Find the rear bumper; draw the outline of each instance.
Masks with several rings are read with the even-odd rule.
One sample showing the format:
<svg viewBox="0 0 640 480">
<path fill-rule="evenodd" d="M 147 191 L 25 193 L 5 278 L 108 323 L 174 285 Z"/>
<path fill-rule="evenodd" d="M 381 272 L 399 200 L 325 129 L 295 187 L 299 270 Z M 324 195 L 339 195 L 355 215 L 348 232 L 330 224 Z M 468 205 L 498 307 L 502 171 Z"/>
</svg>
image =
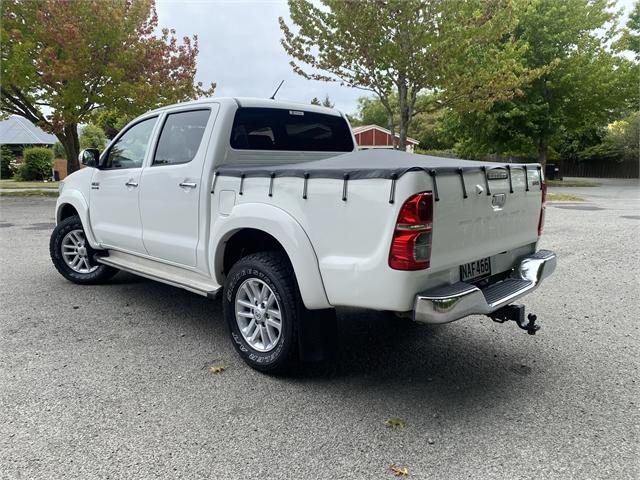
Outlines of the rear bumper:
<svg viewBox="0 0 640 480">
<path fill-rule="evenodd" d="M 555 269 L 557 261 L 555 252 L 546 250 L 540 250 L 534 254 L 524 257 L 514 269 L 510 277 L 481 289 L 474 285 L 462 282 L 422 292 L 416 295 L 414 306 L 413 317 L 415 321 L 433 324 L 447 323 L 474 314 L 488 314 L 512 302 L 537 288 L 543 280 L 552 274 Z"/>
</svg>

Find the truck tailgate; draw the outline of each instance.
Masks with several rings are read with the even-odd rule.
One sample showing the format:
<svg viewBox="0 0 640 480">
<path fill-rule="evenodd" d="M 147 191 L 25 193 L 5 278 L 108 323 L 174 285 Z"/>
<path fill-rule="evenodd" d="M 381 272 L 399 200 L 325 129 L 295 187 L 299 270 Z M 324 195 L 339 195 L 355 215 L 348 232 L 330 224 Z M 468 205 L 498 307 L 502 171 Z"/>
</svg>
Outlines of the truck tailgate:
<svg viewBox="0 0 640 480">
<path fill-rule="evenodd" d="M 485 172 L 468 172 L 458 177 L 450 175 L 439 177 L 436 182 L 440 197 L 434 204 L 433 237 L 432 241 L 431 270 L 433 272 L 470 262 L 511 250 L 537 241 L 542 195 L 539 171 L 534 168 L 526 170 L 527 176 L 525 180 L 525 168 L 514 169 L 498 168 Z M 464 189 L 462 183 L 463 178 L 465 183 Z"/>
</svg>

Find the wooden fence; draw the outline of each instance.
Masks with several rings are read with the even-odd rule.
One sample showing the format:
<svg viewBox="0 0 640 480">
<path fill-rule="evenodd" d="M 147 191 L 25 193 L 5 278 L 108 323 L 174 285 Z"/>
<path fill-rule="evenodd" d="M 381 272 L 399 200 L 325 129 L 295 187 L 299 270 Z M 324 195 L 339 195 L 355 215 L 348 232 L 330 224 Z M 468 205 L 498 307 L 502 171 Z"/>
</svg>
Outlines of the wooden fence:
<svg viewBox="0 0 640 480">
<path fill-rule="evenodd" d="M 562 177 L 579 177 L 602 178 L 639 178 L 640 168 L 640 159 L 635 161 L 613 162 L 579 162 L 563 161 L 560 165 Z"/>
</svg>

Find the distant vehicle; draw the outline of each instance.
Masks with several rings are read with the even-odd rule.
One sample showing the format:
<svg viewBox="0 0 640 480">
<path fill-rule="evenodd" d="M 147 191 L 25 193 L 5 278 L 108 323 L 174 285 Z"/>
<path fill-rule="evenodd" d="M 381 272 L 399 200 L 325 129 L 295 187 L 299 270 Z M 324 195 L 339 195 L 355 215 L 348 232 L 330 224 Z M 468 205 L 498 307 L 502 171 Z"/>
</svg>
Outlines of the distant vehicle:
<svg viewBox="0 0 640 480">
<path fill-rule="evenodd" d="M 273 371 L 298 358 L 320 358 L 335 333 L 335 307 L 348 306 L 396 312 L 422 323 L 446 323 L 473 314 L 487 314 L 497 321 L 514 320 L 531 334 L 536 332 L 535 317 L 524 320 L 524 308 L 511 302 L 535 289 L 555 268 L 556 255 L 536 248 L 544 223 L 545 189 L 540 165 L 484 163 L 432 157 L 385 150 L 356 151 L 353 135 L 345 116 L 333 109 L 261 99 L 221 98 L 175 105 L 150 112 L 129 123 L 102 153 L 88 148 L 79 155 L 85 167 L 61 183 L 50 250 L 54 265 L 65 278 L 79 284 L 99 284 L 121 269 L 206 296 L 221 296 L 234 347 L 249 365 L 263 371 Z"/>
</svg>

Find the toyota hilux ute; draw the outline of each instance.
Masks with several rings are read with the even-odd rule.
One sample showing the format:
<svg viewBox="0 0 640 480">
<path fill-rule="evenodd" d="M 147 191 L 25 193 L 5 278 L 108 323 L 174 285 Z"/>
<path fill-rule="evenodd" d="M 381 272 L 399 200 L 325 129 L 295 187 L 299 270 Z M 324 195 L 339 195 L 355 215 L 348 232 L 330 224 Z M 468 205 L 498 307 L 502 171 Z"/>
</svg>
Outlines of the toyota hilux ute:
<svg viewBox="0 0 640 480">
<path fill-rule="evenodd" d="M 218 98 L 167 106 L 144 114 L 125 127 L 102 152 L 88 148 L 79 155 L 84 167 L 62 181 L 56 207 L 56 224 L 49 247 L 54 265 L 66 279 L 79 284 L 103 283 L 121 269 L 209 297 L 220 297 L 234 347 L 249 365 L 263 371 L 276 370 L 297 359 L 322 358 L 336 332 L 335 307 L 346 306 L 393 312 L 419 322 L 442 324 L 480 313 L 499 321 L 513 320 L 532 335 L 539 327 L 531 314 L 525 319 L 524 306 L 512 303 L 536 288 L 556 267 L 556 254 L 536 248 L 544 224 L 545 188 L 540 165 L 491 163 L 425 156 L 385 149 L 358 151 L 346 116 L 333 109 L 264 99 Z"/>
</svg>

